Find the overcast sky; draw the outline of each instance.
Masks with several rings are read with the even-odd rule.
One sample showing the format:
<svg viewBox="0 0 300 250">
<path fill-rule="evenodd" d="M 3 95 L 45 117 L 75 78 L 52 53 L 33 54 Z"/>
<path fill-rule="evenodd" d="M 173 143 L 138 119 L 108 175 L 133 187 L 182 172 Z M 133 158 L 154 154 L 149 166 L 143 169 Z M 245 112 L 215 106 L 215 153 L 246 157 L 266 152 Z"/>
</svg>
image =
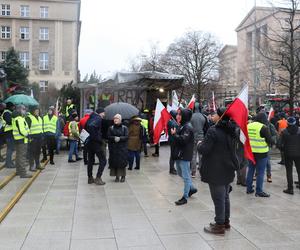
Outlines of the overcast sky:
<svg viewBox="0 0 300 250">
<path fill-rule="evenodd" d="M 236 44 L 236 36 L 235 29 L 251 9 L 254 5 L 254 0 L 146 0 L 81 0 L 81 15 L 82 25 L 79 52 L 79 68 L 83 77 L 86 73 L 91 74 L 95 69 L 98 74 L 107 75 L 119 70 L 124 70 L 128 68 L 131 60 L 137 55 L 142 53 L 147 54 L 151 44 L 158 44 L 161 51 L 164 51 L 169 44 L 175 39 L 179 37 L 185 32 L 191 30 L 200 30 L 213 33 L 219 40 L 223 44 Z M 257 5 L 261 5 L 266 4 L 264 0 L 256 0 Z"/>
</svg>

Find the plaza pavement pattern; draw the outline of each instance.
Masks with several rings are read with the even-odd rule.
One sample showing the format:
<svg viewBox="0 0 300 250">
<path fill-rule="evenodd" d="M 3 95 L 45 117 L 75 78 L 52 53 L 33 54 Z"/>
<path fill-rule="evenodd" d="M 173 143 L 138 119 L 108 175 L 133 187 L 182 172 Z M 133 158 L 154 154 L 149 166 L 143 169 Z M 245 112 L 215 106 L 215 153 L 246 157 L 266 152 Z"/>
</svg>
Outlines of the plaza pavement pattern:
<svg viewBox="0 0 300 250">
<path fill-rule="evenodd" d="M 232 229 L 223 236 L 215 236 L 204 233 L 203 227 L 213 220 L 213 206 L 207 184 L 201 183 L 199 176 L 193 180 L 198 189 L 198 193 L 188 200 L 188 205 L 176 207 L 173 202 L 182 196 L 183 182 L 178 176 L 169 176 L 168 169 L 169 148 L 163 145 L 160 158 L 142 158 L 141 170 L 128 171 L 126 183 L 115 183 L 113 177 L 109 177 L 109 172 L 106 167 L 103 178 L 106 182 L 106 186 L 87 185 L 86 166 L 81 162 L 71 164 L 67 163 L 67 154 L 62 154 L 55 157 L 55 166 L 47 165 L 46 169 L 38 177 L 5 219 L 0 225 L 0 249 L 24 249 L 29 250 L 40 249 L 105 250 L 122 249 L 143 250 L 178 249 L 182 250 L 195 249 L 240 249 L 244 250 L 257 249 L 300 249 L 300 192 L 297 188 L 294 197 L 281 192 L 286 186 L 284 167 L 276 164 L 279 159 L 275 157 L 272 161 L 273 173 L 273 184 L 265 183 L 265 190 L 271 193 L 271 198 L 257 198 L 253 195 L 246 195 L 244 187 L 233 185 L 233 191 L 231 195 L 231 221 Z M 0 203 L 1 210 L 10 198 L 19 188 L 22 182 L 19 178 L 15 178 L 10 185 L 1 190 Z"/>
</svg>

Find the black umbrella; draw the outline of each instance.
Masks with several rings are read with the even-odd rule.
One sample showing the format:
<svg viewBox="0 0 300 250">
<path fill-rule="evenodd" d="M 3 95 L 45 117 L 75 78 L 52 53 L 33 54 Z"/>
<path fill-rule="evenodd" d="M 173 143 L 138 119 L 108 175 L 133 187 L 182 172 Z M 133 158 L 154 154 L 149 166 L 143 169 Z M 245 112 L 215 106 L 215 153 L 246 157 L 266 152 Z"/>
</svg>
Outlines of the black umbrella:
<svg viewBox="0 0 300 250">
<path fill-rule="evenodd" d="M 122 117 L 122 119 L 129 119 L 133 117 L 133 116 L 137 116 L 139 114 L 139 110 L 137 108 L 130 104 L 121 102 L 119 102 L 111 104 L 105 108 L 105 119 L 110 120 L 114 119 L 113 118 L 116 114 L 120 114 Z"/>
</svg>

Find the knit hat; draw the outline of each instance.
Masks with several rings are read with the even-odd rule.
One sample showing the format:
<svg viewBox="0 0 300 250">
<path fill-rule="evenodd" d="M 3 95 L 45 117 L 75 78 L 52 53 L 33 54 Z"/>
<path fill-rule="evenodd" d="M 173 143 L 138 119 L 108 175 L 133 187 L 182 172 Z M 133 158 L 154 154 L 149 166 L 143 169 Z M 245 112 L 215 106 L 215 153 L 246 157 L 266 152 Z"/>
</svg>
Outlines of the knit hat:
<svg viewBox="0 0 300 250">
<path fill-rule="evenodd" d="M 287 120 L 288 125 L 295 125 L 296 124 L 296 120 L 295 117 L 289 117 Z"/>
<path fill-rule="evenodd" d="M 100 108 L 97 108 L 96 113 L 99 114 L 106 112 L 104 111 L 106 110 L 102 107 L 98 107 Z"/>
</svg>

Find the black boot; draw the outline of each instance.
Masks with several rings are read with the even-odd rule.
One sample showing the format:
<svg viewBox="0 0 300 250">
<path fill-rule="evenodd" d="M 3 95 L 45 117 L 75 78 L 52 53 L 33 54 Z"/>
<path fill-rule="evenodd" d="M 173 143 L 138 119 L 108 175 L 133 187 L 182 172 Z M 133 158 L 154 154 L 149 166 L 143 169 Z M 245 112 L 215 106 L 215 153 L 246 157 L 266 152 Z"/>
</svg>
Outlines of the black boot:
<svg viewBox="0 0 300 250">
<path fill-rule="evenodd" d="M 125 176 L 122 176 L 120 181 L 121 183 L 125 182 Z"/>
<path fill-rule="evenodd" d="M 181 199 L 175 202 L 175 204 L 179 206 L 179 205 L 183 205 L 187 203 L 187 199 L 184 197 L 181 198 Z"/>
<path fill-rule="evenodd" d="M 120 181 L 119 177 L 116 177 L 115 180 L 115 182 L 120 182 Z"/>
<path fill-rule="evenodd" d="M 177 170 L 176 172 L 175 168 L 171 168 L 173 169 L 170 169 L 169 173 L 173 175 L 177 175 Z"/>
</svg>

